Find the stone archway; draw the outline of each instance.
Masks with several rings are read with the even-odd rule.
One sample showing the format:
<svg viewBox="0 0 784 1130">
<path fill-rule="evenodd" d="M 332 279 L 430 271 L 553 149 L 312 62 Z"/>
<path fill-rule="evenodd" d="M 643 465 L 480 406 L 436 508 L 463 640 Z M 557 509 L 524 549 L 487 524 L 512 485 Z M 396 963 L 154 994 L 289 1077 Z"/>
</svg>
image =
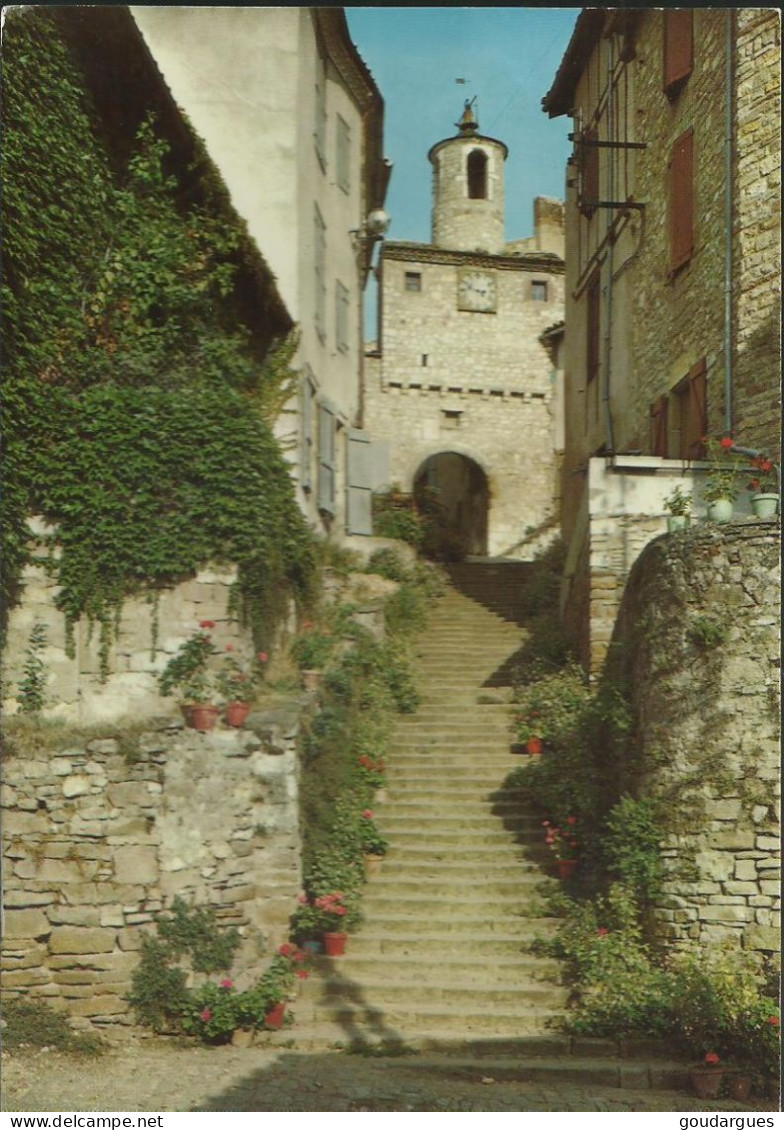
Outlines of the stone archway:
<svg viewBox="0 0 784 1130">
<path fill-rule="evenodd" d="M 414 477 L 413 488 L 414 498 L 420 510 L 429 511 L 433 518 L 432 533 L 424 549 L 429 555 L 445 560 L 457 560 L 469 555 L 487 556 L 488 516 L 490 495 L 487 477 L 482 467 L 471 458 L 453 451 L 447 451 L 429 456 L 420 466 Z"/>
</svg>

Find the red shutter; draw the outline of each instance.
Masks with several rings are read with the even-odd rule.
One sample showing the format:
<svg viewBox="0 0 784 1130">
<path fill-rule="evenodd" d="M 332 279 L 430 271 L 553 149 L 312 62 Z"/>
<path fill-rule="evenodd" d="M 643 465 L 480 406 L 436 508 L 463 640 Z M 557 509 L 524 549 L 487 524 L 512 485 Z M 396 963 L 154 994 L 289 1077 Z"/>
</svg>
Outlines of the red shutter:
<svg viewBox="0 0 784 1130">
<path fill-rule="evenodd" d="M 691 460 L 705 458 L 705 447 L 702 441 L 707 432 L 707 390 L 705 357 L 692 368 L 689 375 L 687 419 L 682 422 L 682 457 Z"/>
<path fill-rule="evenodd" d="M 691 73 L 693 64 L 693 12 L 689 9 L 669 9 L 664 12 L 664 48 L 663 83 L 665 91 L 674 95 Z"/>
<path fill-rule="evenodd" d="M 599 156 L 600 150 L 594 143 L 598 140 L 598 131 L 595 127 L 584 131 L 581 157 L 582 161 L 582 190 L 581 209 L 589 218 L 595 212 L 600 196 Z"/>
<path fill-rule="evenodd" d="M 668 396 L 661 396 L 651 409 L 652 429 L 652 453 L 656 456 L 668 458 Z"/>
<path fill-rule="evenodd" d="M 694 202 L 693 179 L 693 130 L 689 129 L 677 139 L 672 148 L 669 171 L 670 270 L 673 272 L 690 260 L 693 252 L 693 220 Z"/>
</svg>

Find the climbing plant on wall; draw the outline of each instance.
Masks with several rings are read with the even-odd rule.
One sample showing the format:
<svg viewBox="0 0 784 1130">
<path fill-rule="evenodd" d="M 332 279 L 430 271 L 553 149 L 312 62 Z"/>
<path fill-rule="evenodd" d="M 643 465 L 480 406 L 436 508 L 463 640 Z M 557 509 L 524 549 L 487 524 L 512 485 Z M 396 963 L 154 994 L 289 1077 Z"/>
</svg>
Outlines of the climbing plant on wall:
<svg viewBox="0 0 784 1130">
<path fill-rule="evenodd" d="M 286 585 L 304 594 L 313 570 L 310 536 L 296 504 L 286 465 L 271 431 L 271 418 L 290 385 L 293 342 L 281 343 L 266 362 L 234 300 L 241 226 L 225 209 L 178 205 L 177 182 L 168 169 L 169 149 L 152 118 L 143 122 L 122 176 L 115 173 L 102 141 L 100 121 L 53 13 L 30 9 L 9 13 L 5 35 L 5 278 L 6 392 L 3 404 L 7 478 L 4 587 L 7 605 L 15 601 L 29 537 L 27 515 L 41 512 L 55 528 L 53 568 L 61 588 L 59 603 L 70 625 L 83 616 L 101 622 L 105 657 L 117 611 L 128 594 L 177 582 L 211 559 L 238 563 L 240 605 L 259 637 L 268 635 Z"/>
</svg>

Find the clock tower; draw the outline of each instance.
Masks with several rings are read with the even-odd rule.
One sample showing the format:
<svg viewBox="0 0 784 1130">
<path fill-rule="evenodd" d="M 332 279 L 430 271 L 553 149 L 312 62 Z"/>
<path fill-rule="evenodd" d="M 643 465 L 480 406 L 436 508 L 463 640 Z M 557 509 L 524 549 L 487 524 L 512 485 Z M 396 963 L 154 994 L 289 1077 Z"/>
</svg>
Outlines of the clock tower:
<svg viewBox="0 0 784 1130">
<path fill-rule="evenodd" d="M 560 392 L 551 340 L 541 336 L 563 319 L 563 204 L 540 196 L 534 203 L 534 236 L 512 241 L 505 240 L 504 174 L 508 149 L 502 141 L 481 134 L 473 102 L 466 102 L 455 135 L 435 143 L 427 154 L 432 172 L 432 242 L 386 241 L 382 245 L 379 266 L 379 341 L 367 354 L 363 426 L 389 446 L 389 482 L 420 498 L 435 490 L 443 520 L 442 556 L 466 554 L 530 558 L 553 533 L 557 455 L 560 440 Z"/>
</svg>

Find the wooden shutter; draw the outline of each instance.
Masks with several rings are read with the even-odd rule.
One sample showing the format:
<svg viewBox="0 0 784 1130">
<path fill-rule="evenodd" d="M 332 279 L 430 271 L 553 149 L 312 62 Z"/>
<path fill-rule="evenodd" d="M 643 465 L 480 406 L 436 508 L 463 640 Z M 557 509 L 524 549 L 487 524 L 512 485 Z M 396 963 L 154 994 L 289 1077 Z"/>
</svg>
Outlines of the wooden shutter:
<svg viewBox="0 0 784 1130">
<path fill-rule="evenodd" d="M 301 441 L 299 481 L 303 490 L 308 491 L 312 490 L 312 467 L 314 443 L 313 429 L 314 429 L 313 413 L 315 394 L 315 385 L 308 366 L 303 378 L 301 388 Z"/>
<path fill-rule="evenodd" d="M 337 459 L 336 454 L 336 432 L 337 428 L 334 410 L 327 400 L 319 403 L 319 434 L 317 503 L 319 510 L 331 514 L 335 513 Z"/>
<path fill-rule="evenodd" d="M 682 458 L 692 460 L 704 458 L 706 453 L 703 439 L 707 432 L 707 396 L 706 363 L 704 357 L 690 370 L 687 395 L 682 402 L 685 410 L 681 425 L 681 434 Z"/>
<path fill-rule="evenodd" d="M 694 210 L 694 199 L 693 176 L 694 171 L 693 150 L 693 130 L 689 129 L 678 138 L 672 148 L 669 169 L 669 224 L 670 246 L 670 271 L 674 272 L 690 260 L 693 254 L 694 232 L 693 216 Z"/>
<path fill-rule="evenodd" d="M 348 435 L 347 474 L 347 501 L 346 532 L 352 534 L 373 535 L 372 509 L 372 491 L 388 485 L 389 445 L 383 442 L 371 441 L 366 432 L 350 427 Z"/>
<path fill-rule="evenodd" d="M 691 73 L 693 65 L 693 12 L 689 9 L 669 9 L 664 11 L 664 40 L 663 85 L 669 96 L 677 93 Z"/>
<path fill-rule="evenodd" d="M 584 131 L 583 136 L 583 144 L 581 153 L 582 171 L 580 209 L 586 216 L 591 217 L 596 210 L 600 197 L 600 167 L 599 162 L 600 148 L 595 143 L 599 140 L 598 128 L 591 128 Z"/>
<path fill-rule="evenodd" d="M 655 403 L 651 410 L 652 436 L 652 455 L 668 458 L 668 396 L 662 396 Z"/>
<path fill-rule="evenodd" d="M 587 340 L 586 345 L 587 367 L 587 379 L 589 383 L 595 379 L 599 373 L 601 357 L 601 319 L 600 282 L 598 271 L 593 277 L 587 288 L 586 295 Z"/>
</svg>

